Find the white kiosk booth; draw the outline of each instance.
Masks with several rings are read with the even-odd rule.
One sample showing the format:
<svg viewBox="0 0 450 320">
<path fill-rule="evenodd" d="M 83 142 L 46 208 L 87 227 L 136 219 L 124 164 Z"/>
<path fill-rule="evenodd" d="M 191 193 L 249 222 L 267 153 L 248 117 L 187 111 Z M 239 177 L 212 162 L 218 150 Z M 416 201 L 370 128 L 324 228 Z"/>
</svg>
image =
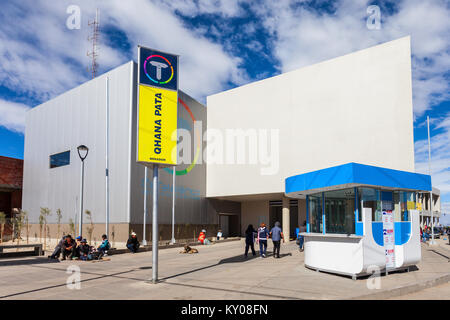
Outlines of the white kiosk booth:
<svg viewBox="0 0 450 320">
<path fill-rule="evenodd" d="M 431 177 L 426 175 L 354 163 L 342 165 L 290 177 L 285 180 L 285 193 L 287 197 L 306 199 L 307 223 L 307 232 L 303 233 L 304 239 L 305 266 L 315 270 L 347 275 L 355 279 L 359 276 L 371 274 L 377 270 L 387 273 L 394 270 L 407 269 L 420 261 L 421 257 L 419 212 L 416 208 L 416 192 L 431 191 Z"/>
</svg>

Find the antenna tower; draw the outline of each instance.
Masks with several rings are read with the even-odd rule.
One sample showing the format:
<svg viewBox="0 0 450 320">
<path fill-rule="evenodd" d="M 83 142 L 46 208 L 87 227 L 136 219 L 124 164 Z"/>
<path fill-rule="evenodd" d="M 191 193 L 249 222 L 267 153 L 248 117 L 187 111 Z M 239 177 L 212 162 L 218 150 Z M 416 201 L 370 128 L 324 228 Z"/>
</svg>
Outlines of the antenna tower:
<svg viewBox="0 0 450 320">
<path fill-rule="evenodd" d="M 89 21 L 88 24 L 92 29 L 92 35 L 88 37 L 88 41 L 92 42 L 92 50 L 91 52 L 87 51 L 87 56 L 91 57 L 91 67 L 87 69 L 90 71 L 92 75 L 92 80 L 96 77 L 98 70 L 98 65 L 97 60 L 98 54 L 98 50 L 99 28 L 99 11 L 97 8 L 96 12 L 96 16 L 94 21 Z"/>
</svg>

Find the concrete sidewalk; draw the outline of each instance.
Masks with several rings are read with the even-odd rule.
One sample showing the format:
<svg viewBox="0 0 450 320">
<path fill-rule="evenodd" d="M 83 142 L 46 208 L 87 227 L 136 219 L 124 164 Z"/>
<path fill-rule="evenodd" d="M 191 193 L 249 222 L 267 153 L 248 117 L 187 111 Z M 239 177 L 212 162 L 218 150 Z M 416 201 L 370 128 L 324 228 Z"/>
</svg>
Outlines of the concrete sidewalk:
<svg viewBox="0 0 450 320">
<path fill-rule="evenodd" d="M 160 250 L 159 278 L 163 281 L 155 285 L 145 282 L 151 278 L 151 252 L 112 256 L 111 261 L 95 262 L 68 261 L 60 262 L 49 262 L 46 258 L 40 257 L 0 260 L 0 299 L 62 299 L 69 292 L 71 299 L 238 299 L 352 299 L 377 294 L 384 298 L 391 298 L 388 292 L 397 288 L 411 286 L 438 278 L 450 277 L 450 264 L 446 258 L 426 246 L 422 248 L 422 262 L 417 266 L 418 270 L 407 273 L 395 273 L 381 277 L 381 289 L 368 290 L 366 279 L 354 281 L 347 277 L 315 272 L 304 267 L 302 256 L 294 242 L 282 246 L 282 259 L 275 259 L 271 256 L 264 259 L 257 257 L 243 258 L 243 240 L 206 246 L 197 246 L 199 254 L 179 254 L 180 248 Z M 81 290 L 70 290 L 65 286 L 68 277 L 67 268 L 72 265 L 81 267 Z M 269 243 L 269 253 L 272 247 Z"/>
</svg>

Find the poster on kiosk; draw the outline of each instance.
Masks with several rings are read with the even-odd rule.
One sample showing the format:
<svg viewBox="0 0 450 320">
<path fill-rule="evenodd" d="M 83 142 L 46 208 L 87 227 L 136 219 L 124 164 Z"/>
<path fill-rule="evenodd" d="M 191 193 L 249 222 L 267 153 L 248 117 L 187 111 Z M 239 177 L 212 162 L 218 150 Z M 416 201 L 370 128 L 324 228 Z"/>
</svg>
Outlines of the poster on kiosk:
<svg viewBox="0 0 450 320">
<path fill-rule="evenodd" d="M 178 56 L 139 46 L 138 49 L 138 95 L 137 128 L 137 162 L 144 165 L 157 164 L 161 167 L 177 165 L 177 116 L 178 94 Z"/>
<path fill-rule="evenodd" d="M 385 251 L 386 265 L 387 270 L 395 268 L 395 248 L 394 225 L 394 221 L 392 203 L 391 201 L 383 201 L 382 213 L 383 233 L 384 247 Z"/>
</svg>

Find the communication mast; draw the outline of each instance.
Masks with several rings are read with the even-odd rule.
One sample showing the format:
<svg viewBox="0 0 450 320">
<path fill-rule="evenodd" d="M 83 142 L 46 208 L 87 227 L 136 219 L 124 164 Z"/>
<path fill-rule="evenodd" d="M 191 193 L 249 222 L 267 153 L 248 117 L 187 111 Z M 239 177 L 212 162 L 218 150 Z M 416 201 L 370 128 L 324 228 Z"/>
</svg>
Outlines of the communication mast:
<svg viewBox="0 0 450 320">
<path fill-rule="evenodd" d="M 92 80 L 96 77 L 98 70 L 98 65 L 97 60 L 98 54 L 98 50 L 99 28 L 99 11 L 97 8 L 96 12 L 96 16 L 94 21 L 89 21 L 88 24 L 92 29 L 92 35 L 88 37 L 88 41 L 92 42 L 92 50 L 91 52 L 87 51 L 87 56 L 91 57 L 92 61 L 91 62 L 91 67 L 87 69 L 90 71 L 92 75 Z"/>
</svg>

